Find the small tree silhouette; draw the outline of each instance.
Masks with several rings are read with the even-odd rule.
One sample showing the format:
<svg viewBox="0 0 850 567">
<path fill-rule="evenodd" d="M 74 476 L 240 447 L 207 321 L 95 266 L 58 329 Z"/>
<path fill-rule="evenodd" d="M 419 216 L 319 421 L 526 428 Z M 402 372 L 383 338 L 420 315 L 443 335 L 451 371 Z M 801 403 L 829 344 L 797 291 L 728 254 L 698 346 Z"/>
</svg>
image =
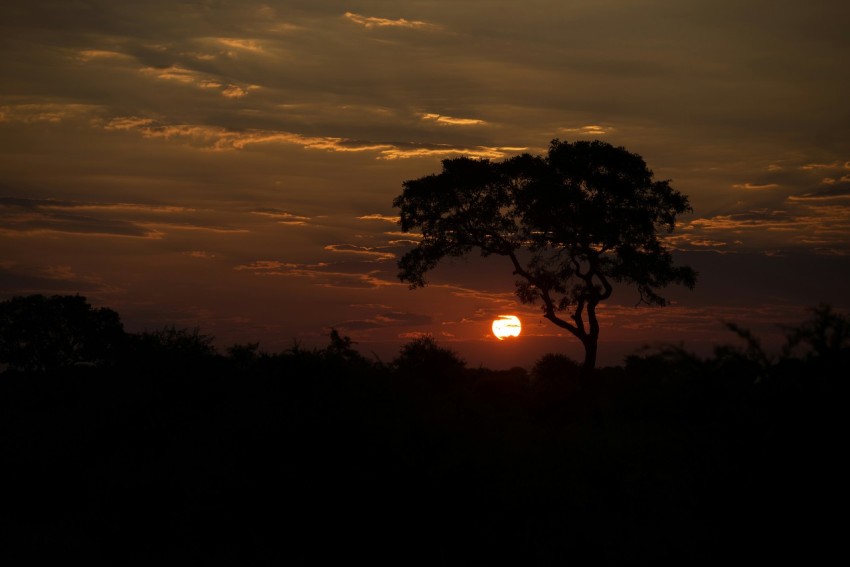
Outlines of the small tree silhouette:
<svg viewBox="0 0 850 567">
<path fill-rule="evenodd" d="M 787 336 L 787 342 L 783 349 L 783 353 L 786 357 L 795 351 L 802 350 L 806 358 L 832 361 L 842 355 L 846 357 L 850 347 L 850 316 L 835 312 L 830 305 L 822 304 L 810 309 L 812 316 L 809 320 L 792 330 Z"/>
<path fill-rule="evenodd" d="M 464 256 L 477 248 L 483 256 L 496 255 L 508 257 L 517 280 L 515 293 L 525 303 L 542 303 L 543 317 L 579 338 L 585 350 L 583 372 L 589 376 L 595 368 L 599 335 L 597 306 L 611 296 L 614 282 L 636 285 L 642 304 L 666 305 L 658 290 L 674 283 L 694 287 L 696 274 L 689 266 L 676 267 L 659 234 L 674 230 L 677 215 L 691 210 L 686 196 L 671 188 L 668 181 L 656 181 L 641 156 L 600 141 L 568 143 L 553 140 L 546 156 L 521 155 L 501 162 L 463 158 L 444 160 L 442 173 L 403 182 L 404 192 L 392 202 L 399 210 L 402 231 L 421 230 L 422 240 L 399 260 L 400 280 L 409 282 L 412 288 L 425 286 L 424 275 L 446 256 Z"/>
<path fill-rule="evenodd" d="M 452 350 L 438 346 L 436 341 L 431 335 L 424 335 L 402 346 L 399 355 L 393 362 L 397 370 L 404 374 L 417 377 L 439 378 L 455 376 L 465 368 L 466 362 Z"/>
<path fill-rule="evenodd" d="M 217 353 L 213 343 L 214 337 L 201 333 L 199 328 L 187 329 L 170 325 L 154 331 L 146 331 L 134 336 L 137 348 L 148 354 L 158 356 L 174 356 L 186 358 L 200 358 L 213 356 Z"/>
</svg>

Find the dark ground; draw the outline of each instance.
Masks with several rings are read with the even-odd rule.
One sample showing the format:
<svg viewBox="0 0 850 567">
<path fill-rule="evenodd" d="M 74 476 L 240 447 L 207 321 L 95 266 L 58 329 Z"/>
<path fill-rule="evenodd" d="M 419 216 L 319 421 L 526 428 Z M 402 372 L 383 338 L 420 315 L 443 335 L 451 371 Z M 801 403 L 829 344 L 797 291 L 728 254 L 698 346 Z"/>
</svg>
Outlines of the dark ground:
<svg viewBox="0 0 850 567">
<path fill-rule="evenodd" d="M 320 565 L 353 561 L 393 565 L 704 564 L 740 560 L 819 560 L 843 549 L 843 465 L 846 387 L 843 364 L 795 360 L 772 366 L 768 374 L 742 357 L 725 364 L 660 354 L 630 361 L 625 368 L 599 370 L 592 385 L 580 390 L 574 377 L 528 376 L 522 371 L 498 372 L 465 369 L 444 359 L 394 367 L 370 363 L 348 349 L 297 351 L 274 356 L 150 355 L 101 367 L 80 366 L 35 373 L 7 371 L 0 379 L 2 422 L 2 554 L 7 565 L 42 563 L 48 556 L 93 565 Z"/>
</svg>

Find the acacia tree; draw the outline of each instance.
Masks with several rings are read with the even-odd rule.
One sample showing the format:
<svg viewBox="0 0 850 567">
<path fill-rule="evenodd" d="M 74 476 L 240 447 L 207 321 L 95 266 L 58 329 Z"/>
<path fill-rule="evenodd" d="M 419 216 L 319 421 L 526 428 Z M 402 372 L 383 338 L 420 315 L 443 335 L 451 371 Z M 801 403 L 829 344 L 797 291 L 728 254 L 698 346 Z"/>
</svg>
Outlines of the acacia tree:
<svg viewBox="0 0 850 567">
<path fill-rule="evenodd" d="M 674 266 L 671 253 L 658 236 L 673 231 L 677 215 L 691 210 L 687 197 L 670 187 L 669 181 L 656 181 L 641 156 L 600 141 L 562 142 L 555 139 L 544 157 L 525 154 L 499 162 L 462 157 L 442 161 L 442 172 L 403 182 L 403 192 L 392 203 L 400 209 L 401 230 L 421 232 L 421 241 L 399 259 L 399 277 L 413 288 L 425 286 L 425 274 L 447 256 L 462 257 L 477 248 L 483 256 L 497 255 L 509 258 L 516 278 L 516 294 L 523 303 L 540 303 L 544 317 L 580 340 L 585 350 L 584 373 L 588 377 L 595 368 L 599 335 L 598 305 L 612 296 L 614 282 L 635 285 L 643 304 L 666 305 L 658 291 L 671 283 L 694 287 L 696 274 L 689 266 Z"/>
</svg>

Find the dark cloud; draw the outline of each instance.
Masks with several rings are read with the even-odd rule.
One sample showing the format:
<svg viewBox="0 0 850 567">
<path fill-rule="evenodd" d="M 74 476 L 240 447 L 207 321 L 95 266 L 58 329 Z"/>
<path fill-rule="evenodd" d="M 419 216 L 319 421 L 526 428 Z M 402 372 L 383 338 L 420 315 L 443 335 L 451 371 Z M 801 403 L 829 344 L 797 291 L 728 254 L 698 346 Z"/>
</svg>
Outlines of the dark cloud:
<svg viewBox="0 0 850 567">
<path fill-rule="evenodd" d="M 842 199 L 850 198 L 850 175 L 842 177 L 840 180 L 829 178 L 828 182 L 824 183 L 817 189 L 801 194 L 789 196 L 789 200 L 798 202 L 803 201 L 820 201 Z"/>
<path fill-rule="evenodd" d="M 0 207 L 9 208 L 16 208 L 30 210 L 36 210 L 42 207 L 66 207 L 71 208 L 80 204 L 70 201 L 65 201 L 53 199 L 35 199 L 15 197 L 0 197 Z"/>
<path fill-rule="evenodd" d="M 22 198 L 5 198 L 0 201 L 0 216 L 4 226 L 0 231 L 12 233 L 55 232 L 147 238 L 156 237 L 156 232 L 132 222 L 105 218 L 100 218 L 67 212 L 61 209 L 74 209 L 76 204 L 59 201 L 39 201 Z"/>
<path fill-rule="evenodd" d="M 117 236 L 158 239 L 163 237 L 165 231 L 205 231 L 221 233 L 237 233 L 248 232 L 244 227 L 217 223 L 209 219 L 210 211 L 198 211 L 194 209 L 176 206 L 129 203 L 103 203 L 66 201 L 51 199 L 33 199 L 13 197 L 0 198 L 0 214 L 5 226 L 0 230 L 15 233 L 59 232 L 109 236 Z"/>
</svg>

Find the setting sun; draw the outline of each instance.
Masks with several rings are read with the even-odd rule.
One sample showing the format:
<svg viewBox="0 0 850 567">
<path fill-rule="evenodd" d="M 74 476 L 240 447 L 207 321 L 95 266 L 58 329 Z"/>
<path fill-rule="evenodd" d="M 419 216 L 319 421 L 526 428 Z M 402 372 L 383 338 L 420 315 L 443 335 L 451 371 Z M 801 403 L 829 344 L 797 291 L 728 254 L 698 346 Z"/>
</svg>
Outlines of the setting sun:
<svg viewBox="0 0 850 567">
<path fill-rule="evenodd" d="M 518 337 L 521 332 L 521 323 L 518 317 L 513 315 L 500 315 L 492 324 L 492 333 L 500 340 L 510 337 Z"/>
</svg>

